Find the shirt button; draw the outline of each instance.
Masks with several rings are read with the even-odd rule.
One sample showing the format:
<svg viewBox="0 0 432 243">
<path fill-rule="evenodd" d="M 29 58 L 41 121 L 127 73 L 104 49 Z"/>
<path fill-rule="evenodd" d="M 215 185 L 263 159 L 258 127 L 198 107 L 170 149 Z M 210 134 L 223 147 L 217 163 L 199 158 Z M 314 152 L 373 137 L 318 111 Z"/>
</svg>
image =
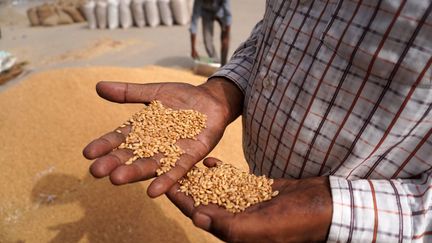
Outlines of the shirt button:
<svg viewBox="0 0 432 243">
<path fill-rule="evenodd" d="M 264 77 L 263 84 L 264 89 L 269 89 L 273 87 L 274 85 L 274 80 L 268 77 L 266 77 L 265 79 Z"/>
</svg>

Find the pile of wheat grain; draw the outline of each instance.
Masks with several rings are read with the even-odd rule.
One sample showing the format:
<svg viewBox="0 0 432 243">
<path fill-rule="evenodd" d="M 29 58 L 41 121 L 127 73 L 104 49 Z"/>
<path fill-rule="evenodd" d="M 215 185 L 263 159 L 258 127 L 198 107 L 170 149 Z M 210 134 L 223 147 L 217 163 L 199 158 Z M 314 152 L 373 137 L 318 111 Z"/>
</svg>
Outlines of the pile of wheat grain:
<svg viewBox="0 0 432 243">
<path fill-rule="evenodd" d="M 151 157 L 157 153 L 162 153 L 165 157 L 160 160 L 160 167 L 157 171 L 158 176 L 165 173 L 175 166 L 176 162 L 184 152 L 179 146 L 175 144 L 179 139 L 196 139 L 196 137 L 206 125 L 206 115 L 194 110 L 174 110 L 163 106 L 161 102 L 157 101 L 152 101 L 149 105 L 144 107 L 143 109 L 132 116 L 122 127 L 129 125 L 131 126 L 131 131 L 128 135 L 125 142 L 120 145 L 119 148 L 124 148 L 133 150 L 134 156 L 125 163 L 130 164 L 138 159 Z"/>
<path fill-rule="evenodd" d="M 180 180 L 180 191 L 193 198 L 195 203 L 194 206 L 207 205 L 210 203 L 216 204 L 233 213 L 241 212 L 253 205 L 270 199 L 278 195 L 279 191 L 272 191 L 273 180 L 263 176 L 257 176 L 241 171 L 230 164 L 219 163 L 215 167 L 205 168 L 194 167 L 184 178 Z"/>
</svg>

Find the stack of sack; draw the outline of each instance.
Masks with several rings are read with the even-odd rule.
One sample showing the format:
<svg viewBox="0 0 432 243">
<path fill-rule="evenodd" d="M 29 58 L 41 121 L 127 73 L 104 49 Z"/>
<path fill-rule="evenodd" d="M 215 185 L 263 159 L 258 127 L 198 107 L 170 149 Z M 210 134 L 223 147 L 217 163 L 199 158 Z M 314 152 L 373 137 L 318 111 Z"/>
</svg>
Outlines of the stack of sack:
<svg viewBox="0 0 432 243">
<path fill-rule="evenodd" d="M 80 7 L 88 23 L 89 29 L 104 29 L 129 28 L 135 26 L 141 28 L 146 26 L 153 27 L 161 25 L 171 26 L 175 24 L 180 25 L 185 25 L 189 22 L 193 0 L 95 0 L 89 0 Z"/>
<path fill-rule="evenodd" d="M 85 22 L 85 18 L 80 11 L 80 5 L 83 3 L 79 1 L 67 0 L 63 0 L 55 3 L 49 4 L 45 4 L 34 7 L 27 10 L 27 15 L 30 22 L 31 26 L 53 26 L 57 25 L 77 23 L 81 22 Z"/>
</svg>

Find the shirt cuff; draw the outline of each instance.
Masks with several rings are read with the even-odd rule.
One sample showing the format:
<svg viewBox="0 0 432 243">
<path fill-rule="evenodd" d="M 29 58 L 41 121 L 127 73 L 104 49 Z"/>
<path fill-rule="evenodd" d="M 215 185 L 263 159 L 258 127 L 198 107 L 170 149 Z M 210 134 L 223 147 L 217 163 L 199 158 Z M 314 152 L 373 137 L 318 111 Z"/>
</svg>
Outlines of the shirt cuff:
<svg viewBox="0 0 432 243">
<path fill-rule="evenodd" d="M 341 177 L 330 176 L 330 183 L 333 205 L 333 214 L 332 221 L 328 237 L 328 242 L 393 242 L 411 240 L 411 211 L 408 204 L 403 187 L 398 180 L 355 180 L 351 181 Z"/>
</svg>

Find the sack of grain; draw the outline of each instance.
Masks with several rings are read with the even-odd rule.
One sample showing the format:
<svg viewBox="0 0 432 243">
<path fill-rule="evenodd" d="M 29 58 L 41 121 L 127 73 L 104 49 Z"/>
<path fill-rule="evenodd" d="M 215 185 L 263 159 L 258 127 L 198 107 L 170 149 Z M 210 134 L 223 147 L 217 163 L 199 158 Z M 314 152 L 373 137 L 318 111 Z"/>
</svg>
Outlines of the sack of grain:
<svg viewBox="0 0 432 243">
<path fill-rule="evenodd" d="M 65 12 L 64 11 L 60 9 L 56 9 L 56 13 L 58 17 L 57 24 L 59 25 L 70 24 L 74 23 L 73 19 Z"/>
<path fill-rule="evenodd" d="M 190 17 L 189 15 L 188 4 L 186 0 L 171 0 L 171 6 L 174 18 L 175 23 L 181 25 L 186 25 L 188 22 Z"/>
<path fill-rule="evenodd" d="M 37 15 L 41 23 L 45 21 L 48 18 L 56 15 L 55 11 L 55 7 L 53 5 L 49 4 L 44 4 L 42 5 L 37 7 Z"/>
<path fill-rule="evenodd" d="M 73 21 L 71 17 L 60 9 L 59 8 L 53 7 L 53 14 L 46 18 L 41 21 L 41 25 L 46 26 L 54 26 L 58 25 L 69 24 L 73 23 Z"/>
<path fill-rule="evenodd" d="M 146 0 L 144 3 L 145 10 L 145 14 L 147 23 L 150 27 L 154 27 L 160 24 L 160 20 L 159 13 L 157 5 L 156 0 Z"/>
<path fill-rule="evenodd" d="M 157 1 L 160 17 L 162 25 L 171 26 L 173 25 L 173 18 L 170 6 L 170 0 L 159 0 Z"/>
<path fill-rule="evenodd" d="M 85 20 L 81 13 L 77 8 L 78 7 L 72 6 L 64 6 L 63 8 L 62 6 L 62 10 L 70 16 L 73 20 L 73 21 L 78 23 L 81 22 L 85 22 Z"/>
<path fill-rule="evenodd" d="M 189 16 L 191 16 L 193 12 L 193 8 L 194 0 L 187 0 L 188 4 Z"/>
<path fill-rule="evenodd" d="M 41 23 L 42 27 L 43 26 L 49 27 L 58 25 L 58 16 L 59 15 L 55 14 L 50 16 L 49 17 L 44 19 Z"/>
<path fill-rule="evenodd" d="M 113 29 L 118 28 L 119 24 L 119 1 L 117 0 L 108 0 L 108 22 L 108 27 L 109 29 Z"/>
<path fill-rule="evenodd" d="M 34 6 L 33 8 L 31 8 L 27 10 L 27 14 L 29 21 L 31 25 L 32 26 L 36 26 L 40 25 L 40 22 L 37 14 L 37 10 Z"/>
<path fill-rule="evenodd" d="M 132 2 L 131 6 L 133 18 L 136 26 L 141 28 L 145 26 L 146 24 L 145 20 L 144 7 L 144 0 L 132 0 Z"/>
<path fill-rule="evenodd" d="M 105 29 L 107 26 L 107 9 L 108 3 L 105 1 L 98 1 L 96 4 L 96 16 L 98 28 L 103 29 Z"/>
<path fill-rule="evenodd" d="M 95 12 L 95 2 L 92 0 L 89 1 L 83 4 L 81 8 L 86 20 L 87 20 L 89 28 L 91 29 L 95 29 L 97 25 L 96 17 Z"/>
<path fill-rule="evenodd" d="M 131 0 L 119 0 L 119 10 L 120 20 L 120 24 L 122 28 L 130 28 L 132 25 L 132 17 L 130 5 L 131 4 Z"/>
</svg>

